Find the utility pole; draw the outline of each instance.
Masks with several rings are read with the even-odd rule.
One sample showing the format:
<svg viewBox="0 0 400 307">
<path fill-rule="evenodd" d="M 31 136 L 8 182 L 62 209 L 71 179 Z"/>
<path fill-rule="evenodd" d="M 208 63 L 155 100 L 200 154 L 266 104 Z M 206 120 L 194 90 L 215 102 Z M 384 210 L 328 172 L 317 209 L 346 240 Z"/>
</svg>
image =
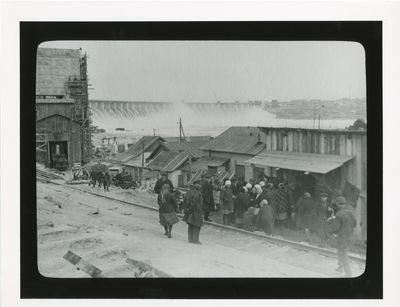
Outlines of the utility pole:
<svg viewBox="0 0 400 307">
<path fill-rule="evenodd" d="M 144 172 L 144 152 L 145 144 L 143 140 L 142 146 L 141 163 L 142 167 L 141 178 L 141 186 L 143 186 Z"/>
<path fill-rule="evenodd" d="M 181 142 L 182 138 L 182 131 L 181 127 L 182 123 L 181 122 L 181 117 L 179 120 L 179 139 Z"/>
<path fill-rule="evenodd" d="M 320 130 L 320 113 L 319 115 L 318 126 L 318 130 Z"/>
<path fill-rule="evenodd" d="M 156 136 L 155 128 L 153 128 L 153 136 Z"/>
<path fill-rule="evenodd" d="M 189 178 L 188 179 L 190 180 L 192 176 L 191 165 L 191 154 L 192 153 L 188 152 L 189 164 Z"/>
<path fill-rule="evenodd" d="M 315 125 L 316 115 L 316 105 L 314 102 L 314 107 L 313 122 L 313 129 L 315 129 Z"/>
</svg>

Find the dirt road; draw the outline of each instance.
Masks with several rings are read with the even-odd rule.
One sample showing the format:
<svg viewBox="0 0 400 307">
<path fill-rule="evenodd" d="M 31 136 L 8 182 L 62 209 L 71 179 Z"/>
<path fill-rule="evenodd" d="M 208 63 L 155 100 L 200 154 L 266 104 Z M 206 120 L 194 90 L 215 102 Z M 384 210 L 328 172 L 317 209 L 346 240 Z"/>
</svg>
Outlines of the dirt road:
<svg viewBox="0 0 400 307">
<path fill-rule="evenodd" d="M 139 260 L 175 277 L 341 277 L 335 270 L 337 263 L 336 259 L 320 255 L 315 252 L 307 252 L 287 246 L 278 246 L 262 239 L 209 226 L 204 226 L 199 234 L 203 245 L 195 245 L 187 242 L 187 225 L 182 221 L 174 226 L 171 239 L 165 238 L 163 229 L 158 222 L 158 213 L 150 210 L 120 203 L 66 187 L 37 182 L 38 209 L 37 213 L 38 229 L 38 266 L 42 275 L 50 277 L 89 277 L 86 273 L 76 269 L 73 265 L 61 257 L 69 250 L 101 269 L 104 277 L 134 277 L 138 269 L 125 261 L 129 258 Z M 353 271 L 356 276 L 363 272 L 363 266 L 352 262 Z M 143 198 L 150 199 L 144 193 Z"/>
</svg>

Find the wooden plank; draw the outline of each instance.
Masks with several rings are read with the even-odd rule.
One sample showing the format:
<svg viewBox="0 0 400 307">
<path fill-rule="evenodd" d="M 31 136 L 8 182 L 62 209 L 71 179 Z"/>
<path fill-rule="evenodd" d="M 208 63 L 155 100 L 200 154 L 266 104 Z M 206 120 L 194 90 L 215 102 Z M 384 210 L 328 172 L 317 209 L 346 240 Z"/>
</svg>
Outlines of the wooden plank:
<svg viewBox="0 0 400 307">
<path fill-rule="evenodd" d="M 325 135 L 324 133 L 320 133 L 319 140 L 319 148 L 320 148 L 319 152 L 320 154 L 324 154 L 325 152 L 325 144 L 324 146 L 325 140 Z"/>
<path fill-rule="evenodd" d="M 282 137 L 282 150 L 284 151 L 288 151 L 288 134 L 284 134 L 283 132 Z"/>
<path fill-rule="evenodd" d="M 341 155 L 345 155 L 346 153 L 346 142 L 345 135 L 340 135 L 339 138 L 339 154 Z"/>
<path fill-rule="evenodd" d="M 98 278 L 103 277 L 102 275 L 102 271 L 95 266 L 86 261 L 79 256 L 74 253 L 70 251 L 69 251 L 62 257 L 66 260 L 75 266 L 76 266 L 77 269 L 82 271 L 86 273 L 90 276 L 94 278 Z"/>
<path fill-rule="evenodd" d="M 345 154 L 348 155 L 353 155 L 352 146 L 352 138 L 347 136 L 346 136 L 346 150 Z"/>
<path fill-rule="evenodd" d="M 281 131 L 276 131 L 277 139 L 277 149 L 278 151 L 282 151 L 282 135 Z"/>
<path fill-rule="evenodd" d="M 361 145 L 361 141 L 359 136 L 357 136 L 353 135 L 352 140 L 353 138 L 352 146 L 353 144 L 353 153 L 356 157 L 355 158 L 355 163 L 356 167 L 355 168 L 355 172 L 354 177 L 355 175 L 355 184 L 361 191 L 362 187 L 361 185 L 362 179 L 362 174 L 361 155 L 361 150 L 362 152 Z"/>
<path fill-rule="evenodd" d="M 277 149 L 277 139 L 276 130 L 272 130 L 271 132 L 272 136 L 272 150 L 276 151 Z"/>
<path fill-rule="evenodd" d="M 293 144 L 292 151 L 297 152 L 299 152 L 299 133 L 296 131 L 294 131 L 293 134 Z"/>
<path fill-rule="evenodd" d="M 361 151 L 362 177 L 362 185 L 361 183 L 362 189 L 363 191 L 367 191 L 367 138 L 366 136 L 362 136 L 361 141 L 362 142 Z"/>
<path fill-rule="evenodd" d="M 290 131 L 289 133 L 288 131 L 287 142 L 287 150 L 291 152 L 293 152 L 294 135 L 294 132 Z"/>
<path fill-rule="evenodd" d="M 324 139 L 324 151 L 326 154 L 330 154 L 330 148 L 329 143 L 330 139 L 329 138 L 329 134 L 325 134 Z"/>
</svg>

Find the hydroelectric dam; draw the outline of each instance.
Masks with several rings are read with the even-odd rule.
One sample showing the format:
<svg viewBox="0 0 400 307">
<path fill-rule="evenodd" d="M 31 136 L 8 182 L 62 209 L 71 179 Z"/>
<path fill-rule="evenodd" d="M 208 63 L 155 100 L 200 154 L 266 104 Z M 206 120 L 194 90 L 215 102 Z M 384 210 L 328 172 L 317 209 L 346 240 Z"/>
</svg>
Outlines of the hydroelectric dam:
<svg viewBox="0 0 400 307">
<path fill-rule="evenodd" d="M 130 118 L 144 117 L 159 113 L 167 113 L 171 111 L 182 111 L 180 112 L 191 111 L 197 113 L 231 112 L 244 111 L 263 108 L 261 103 L 243 103 L 237 102 L 231 103 L 219 102 L 213 103 L 191 102 L 180 103 L 166 102 L 128 101 L 93 100 L 90 100 L 90 108 L 94 117 Z"/>
<path fill-rule="evenodd" d="M 280 119 L 266 110 L 265 104 L 260 101 L 240 102 L 217 102 L 213 103 L 199 102 L 161 102 L 139 101 L 93 100 L 89 100 L 92 124 L 109 132 L 115 133 L 117 128 L 122 128 L 132 134 L 140 135 L 151 135 L 155 133 L 162 136 L 177 136 L 178 124 L 180 117 L 187 135 L 208 135 L 215 136 L 231 126 L 264 126 L 313 128 L 313 120 Z M 321 128 L 343 128 L 351 123 L 349 120 L 321 120 Z"/>
</svg>

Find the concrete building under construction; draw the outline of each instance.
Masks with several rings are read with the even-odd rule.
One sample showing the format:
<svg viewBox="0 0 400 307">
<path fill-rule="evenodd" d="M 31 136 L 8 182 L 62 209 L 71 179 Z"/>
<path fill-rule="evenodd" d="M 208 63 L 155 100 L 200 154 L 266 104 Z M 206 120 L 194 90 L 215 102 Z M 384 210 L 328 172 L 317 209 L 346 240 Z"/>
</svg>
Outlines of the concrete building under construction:
<svg viewBox="0 0 400 307">
<path fill-rule="evenodd" d="M 66 169 L 76 163 L 85 163 L 91 158 L 90 115 L 88 97 L 87 58 L 86 54 L 82 54 L 81 50 L 44 48 L 38 48 L 37 52 L 36 89 L 36 153 L 37 161 L 43 163 L 49 168 Z"/>
</svg>

